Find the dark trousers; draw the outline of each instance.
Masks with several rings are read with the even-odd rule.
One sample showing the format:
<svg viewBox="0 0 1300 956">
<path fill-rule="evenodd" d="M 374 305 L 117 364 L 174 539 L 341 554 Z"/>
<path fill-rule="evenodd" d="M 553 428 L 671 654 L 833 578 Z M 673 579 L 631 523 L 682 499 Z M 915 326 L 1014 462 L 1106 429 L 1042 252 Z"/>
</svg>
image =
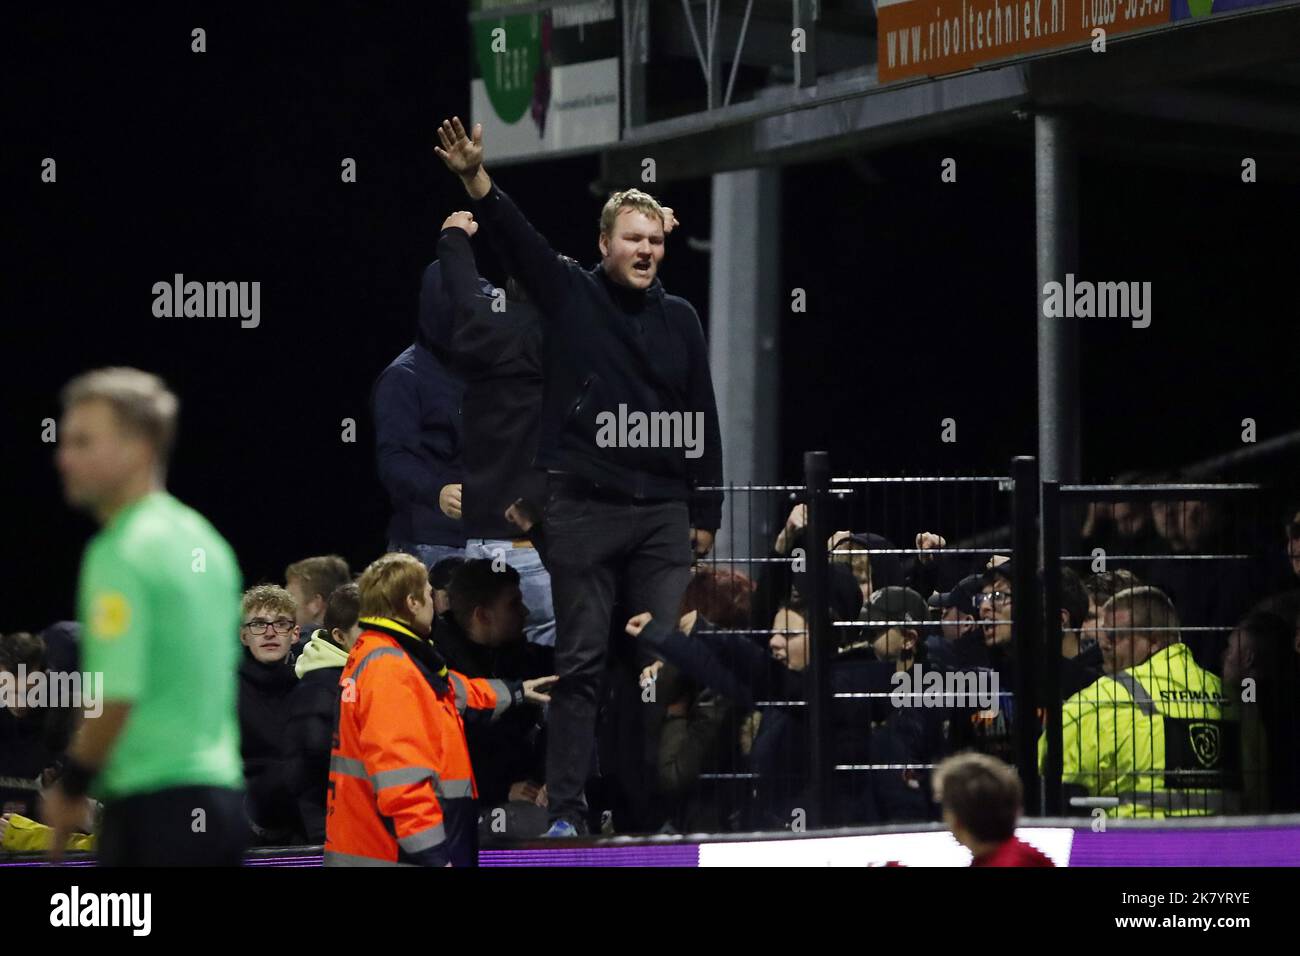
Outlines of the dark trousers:
<svg viewBox="0 0 1300 956">
<path fill-rule="evenodd" d="M 547 787 L 551 820 L 563 819 L 586 831 L 587 806 L 584 789 L 594 755 L 597 708 L 612 622 L 620 633 L 625 621 L 611 622 L 611 611 L 616 599 L 633 614 L 649 610 L 657 621 L 676 623 L 692 563 L 686 502 L 676 501 L 637 502 L 599 494 L 588 494 L 552 480 L 545 512 L 548 568 L 550 572 L 557 629 L 555 668 L 560 680 L 552 691 L 548 714 Z"/>
<path fill-rule="evenodd" d="M 244 812 L 242 791 L 215 787 L 178 787 L 130 796 L 105 803 L 97 845 L 98 863 L 103 866 L 241 866 L 249 832 Z"/>
</svg>

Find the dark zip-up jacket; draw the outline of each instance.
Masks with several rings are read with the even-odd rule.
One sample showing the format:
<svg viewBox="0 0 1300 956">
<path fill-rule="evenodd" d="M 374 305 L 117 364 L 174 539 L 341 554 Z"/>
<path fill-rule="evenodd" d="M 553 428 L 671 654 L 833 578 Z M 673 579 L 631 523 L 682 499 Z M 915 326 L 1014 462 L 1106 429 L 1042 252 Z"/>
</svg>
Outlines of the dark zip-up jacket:
<svg viewBox="0 0 1300 956">
<path fill-rule="evenodd" d="M 537 465 L 541 468 L 571 473 L 631 497 L 679 499 L 688 502 L 691 527 L 715 531 L 720 523 L 722 492 L 697 490 L 722 483 L 721 439 L 705 340 L 697 313 L 685 299 L 666 294 L 657 279 L 646 291 L 627 289 L 609 280 L 600 264 L 588 270 L 560 257 L 495 183 L 487 195 L 474 203 L 475 215 L 546 320 L 543 360 L 545 387 Z M 698 458 L 688 458 L 682 447 L 602 447 L 597 443 L 601 412 L 619 416 L 621 405 L 630 413 L 664 413 L 703 418 L 702 448 Z"/>
</svg>

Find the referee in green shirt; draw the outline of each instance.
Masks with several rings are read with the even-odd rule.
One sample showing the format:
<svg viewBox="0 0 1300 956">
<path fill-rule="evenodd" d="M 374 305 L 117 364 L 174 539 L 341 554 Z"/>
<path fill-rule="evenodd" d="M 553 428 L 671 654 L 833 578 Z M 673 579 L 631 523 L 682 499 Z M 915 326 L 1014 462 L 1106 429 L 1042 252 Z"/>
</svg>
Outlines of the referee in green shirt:
<svg viewBox="0 0 1300 956">
<path fill-rule="evenodd" d="M 77 597 L 83 671 L 102 674 L 104 706 L 99 718 L 83 720 L 58 784 L 46 792 L 45 817 L 56 830 L 53 846 L 57 855 L 68 833 L 84 816 L 86 794 L 93 794 L 105 803 L 97 850 L 103 865 L 239 865 L 247 842 L 237 708 L 237 679 L 241 576 L 232 549 L 206 519 L 165 492 L 165 467 L 176 429 L 178 400 L 156 376 L 127 367 L 88 372 L 68 383 L 62 394 L 64 414 L 59 426 L 57 462 L 69 504 L 90 512 L 103 527 L 85 549 Z"/>
</svg>

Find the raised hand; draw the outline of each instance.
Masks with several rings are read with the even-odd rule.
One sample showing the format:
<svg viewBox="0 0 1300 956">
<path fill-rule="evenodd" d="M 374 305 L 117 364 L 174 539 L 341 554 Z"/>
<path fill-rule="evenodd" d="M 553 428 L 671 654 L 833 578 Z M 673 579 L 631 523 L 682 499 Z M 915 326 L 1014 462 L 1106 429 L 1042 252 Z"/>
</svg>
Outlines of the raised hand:
<svg viewBox="0 0 1300 956">
<path fill-rule="evenodd" d="M 946 546 L 946 539 L 940 535 L 932 532 L 921 532 L 916 535 L 915 542 L 915 548 L 926 550 L 941 549 Z M 935 554 L 917 554 L 918 561 L 923 564 L 928 564 L 934 562 Z"/>
<path fill-rule="evenodd" d="M 463 180 L 473 179 L 482 167 L 484 152 L 482 141 L 482 124 L 475 124 L 471 136 L 467 134 L 459 118 L 454 116 L 451 120 L 444 120 L 437 130 L 438 137 L 441 145 L 435 148 L 435 152 L 448 168 Z"/>
</svg>

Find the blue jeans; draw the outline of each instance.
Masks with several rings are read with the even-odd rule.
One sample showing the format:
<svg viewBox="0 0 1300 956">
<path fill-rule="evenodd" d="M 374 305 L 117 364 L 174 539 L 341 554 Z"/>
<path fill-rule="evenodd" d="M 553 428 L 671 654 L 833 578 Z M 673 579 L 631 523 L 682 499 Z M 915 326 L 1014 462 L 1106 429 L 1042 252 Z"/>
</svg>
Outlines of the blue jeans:
<svg viewBox="0 0 1300 956">
<path fill-rule="evenodd" d="M 520 586 L 524 603 L 528 611 L 525 627 L 527 641 L 541 646 L 554 647 L 556 638 L 556 630 L 550 577 L 536 549 L 515 547 L 510 540 L 496 539 L 467 539 L 466 556 L 472 559 L 479 558 L 493 560 L 499 551 L 506 563 L 520 574 Z"/>
<path fill-rule="evenodd" d="M 401 542 L 390 542 L 387 549 L 391 552 L 401 552 L 413 555 L 420 559 L 429 570 L 440 561 L 449 557 L 466 557 L 465 549 L 453 546 L 413 544 Z"/>
</svg>

